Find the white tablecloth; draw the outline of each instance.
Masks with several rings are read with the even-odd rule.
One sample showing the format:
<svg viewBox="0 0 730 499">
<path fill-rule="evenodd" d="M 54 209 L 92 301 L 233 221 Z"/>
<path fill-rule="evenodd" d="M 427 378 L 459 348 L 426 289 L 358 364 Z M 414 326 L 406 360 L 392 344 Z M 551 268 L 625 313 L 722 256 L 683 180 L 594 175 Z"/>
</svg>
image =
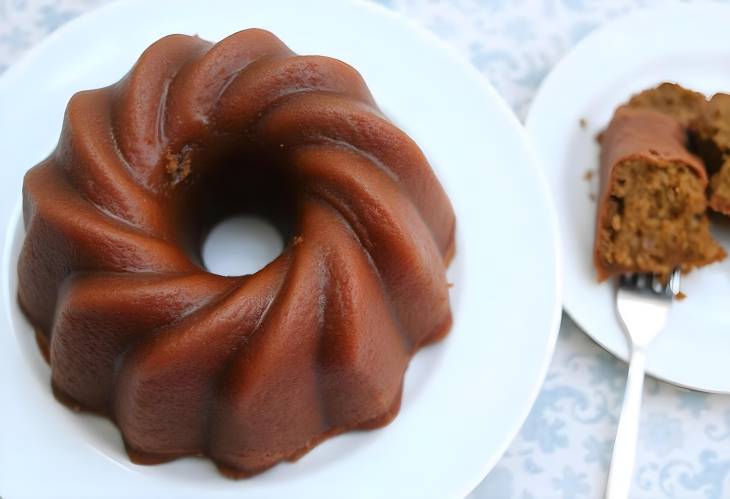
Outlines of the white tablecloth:
<svg viewBox="0 0 730 499">
<path fill-rule="evenodd" d="M 477 498 L 519 499 L 538 498 L 572 499 L 601 497 L 624 387 L 625 366 L 595 345 L 565 316 L 556 351 L 547 379 L 532 413 L 506 455 L 472 495 Z M 669 0 L 377 0 L 384 5 L 417 20 L 456 47 L 488 77 L 521 118 L 525 115 L 532 95 L 554 63 L 575 43 L 605 21 L 639 8 L 668 4 Z M 730 397 L 689 392 L 650 379 L 646 387 L 634 496 L 644 498 L 730 498 Z M 65 22 L 106 0 L 0 0 L 0 73 L 32 45 Z"/>
</svg>

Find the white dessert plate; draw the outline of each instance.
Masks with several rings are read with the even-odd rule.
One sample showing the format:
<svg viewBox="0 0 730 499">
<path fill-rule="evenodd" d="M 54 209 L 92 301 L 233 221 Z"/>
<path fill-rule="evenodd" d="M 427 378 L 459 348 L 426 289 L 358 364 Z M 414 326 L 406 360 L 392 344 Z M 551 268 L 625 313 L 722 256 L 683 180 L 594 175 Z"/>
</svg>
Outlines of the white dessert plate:
<svg viewBox="0 0 730 499">
<path fill-rule="evenodd" d="M 9 499 L 32 497 L 216 498 L 223 497 L 397 497 L 442 498 L 463 496 L 476 486 L 504 452 L 529 412 L 541 386 L 555 343 L 560 317 L 560 277 L 556 220 L 547 185 L 517 119 L 477 71 L 427 31 L 374 4 L 347 1 L 189 0 L 136 1 L 111 4 L 72 22 L 49 37 L 0 79 L 0 215 L 7 228 L 3 240 L 0 362 L 0 496 Z M 401 412 L 392 424 L 378 431 L 351 433 L 328 440 L 295 463 L 285 463 L 251 479 L 236 481 L 221 477 L 207 460 L 189 458 L 158 466 L 139 466 L 129 463 L 114 425 L 101 418 L 73 413 L 55 401 L 49 388 L 49 372 L 34 344 L 33 334 L 16 305 L 16 262 L 23 235 L 19 206 L 23 172 L 50 153 L 57 140 L 66 102 L 75 91 L 109 84 L 121 78 L 146 46 L 163 35 L 180 32 L 215 40 L 249 26 L 271 29 L 297 52 L 335 56 L 359 68 L 384 111 L 422 146 L 454 203 L 458 221 L 457 257 L 450 270 L 455 323 L 448 339 L 417 354 L 408 371 Z"/>
<path fill-rule="evenodd" d="M 726 27 L 730 6 L 715 4 L 691 4 L 638 12 L 608 24 L 583 40 L 556 66 L 538 91 L 527 118 L 528 134 L 546 169 L 558 212 L 564 256 L 565 309 L 581 328 L 606 349 L 625 360 L 628 349 L 614 307 L 614 289 L 612 283 L 597 284 L 592 258 L 596 206 L 598 157 L 599 149 L 595 137 L 608 123 L 615 108 L 635 93 L 664 81 L 672 81 L 709 94 L 730 90 L 730 75 L 726 63 L 730 58 L 730 31 Z M 647 369 L 650 374 L 677 385 L 709 392 L 730 392 L 730 315 L 727 308 L 730 298 L 730 263 L 730 259 L 684 275 L 682 287 L 688 298 L 673 305 L 666 330 L 654 341 L 648 352 Z M 730 224 L 714 225 L 713 231 L 725 248 L 730 250 Z M 588 170 L 593 172 L 592 180 L 585 179 Z"/>
</svg>

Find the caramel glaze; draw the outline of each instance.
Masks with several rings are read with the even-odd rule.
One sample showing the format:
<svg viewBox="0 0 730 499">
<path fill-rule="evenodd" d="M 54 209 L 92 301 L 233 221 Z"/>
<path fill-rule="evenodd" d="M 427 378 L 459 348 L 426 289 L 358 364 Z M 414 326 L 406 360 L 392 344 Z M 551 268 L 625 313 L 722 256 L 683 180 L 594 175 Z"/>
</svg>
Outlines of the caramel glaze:
<svg viewBox="0 0 730 499">
<path fill-rule="evenodd" d="M 349 430 L 374 428 L 387 424 L 399 410 L 403 377 L 408 362 L 419 348 L 446 335 L 452 323 L 445 270 L 454 251 L 454 216 L 450 202 L 418 146 L 380 113 L 360 75 L 345 63 L 324 57 L 296 55 L 270 32 L 252 29 L 237 33 L 214 45 L 197 37 L 169 35 L 150 46 L 123 80 L 110 87 L 77 93 L 68 104 L 58 146 L 50 157 L 27 172 L 23 187 L 25 238 L 18 266 L 20 304 L 48 350 L 54 393 L 67 405 L 107 416 L 118 425 L 131 459 L 147 464 L 190 455 L 208 456 L 227 476 L 242 477 L 260 472 L 281 461 L 296 459 L 327 437 Z M 287 242 L 283 253 L 254 275 L 223 277 L 207 272 L 201 261 L 201 244 L 210 228 L 224 217 L 240 211 L 260 213 L 277 224 Z"/>
</svg>

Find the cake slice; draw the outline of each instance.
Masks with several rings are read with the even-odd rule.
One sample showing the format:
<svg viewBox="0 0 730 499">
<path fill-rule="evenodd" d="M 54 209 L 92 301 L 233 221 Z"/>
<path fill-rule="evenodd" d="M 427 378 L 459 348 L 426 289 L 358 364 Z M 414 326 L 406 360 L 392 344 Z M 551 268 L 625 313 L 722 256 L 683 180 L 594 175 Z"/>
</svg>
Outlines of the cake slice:
<svg viewBox="0 0 730 499">
<path fill-rule="evenodd" d="M 654 87 L 643 91 L 631 97 L 627 105 L 634 108 L 651 109 L 668 115 L 676 119 L 682 127 L 686 128 L 697 121 L 699 117 L 703 115 L 707 107 L 707 101 L 704 94 L 687 89 L 677 84 L 666 82 Z"/>
<path fill-rule="evenodd" d="M 667 114 L 651 109 L 647 106 L 627 105 L 617 109 L 611 122 L 601 137 L 600 191 L 594 249 L 594 263 L 600 282 L 619 273 L 633 272 L 652 273 L 667 276 L 676 266 L 685 271 L 723 259 L 726 253 L 711 236 L 706 212 L 707 204 L 705 193 L 708 181 L 705 169 L 700 159 L 686 149 L 686 133 L 680 121 Z"/>
<path fill-rule="evenodd" d="M 693 137 L 693 141 L 698 153 L 704 160 L 707 171 L 710 176 L 710 209 L 730 216 L 730 95 L 719 93 L 712 97 L 703 113 L 690 123 L 690 132 Z"/>
</svg>

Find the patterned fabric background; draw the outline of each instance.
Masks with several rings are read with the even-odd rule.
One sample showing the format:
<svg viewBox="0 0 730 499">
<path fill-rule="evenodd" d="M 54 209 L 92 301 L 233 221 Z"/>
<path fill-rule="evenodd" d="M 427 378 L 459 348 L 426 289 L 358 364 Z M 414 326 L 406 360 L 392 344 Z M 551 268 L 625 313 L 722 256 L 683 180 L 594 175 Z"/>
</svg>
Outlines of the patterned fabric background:
<svg viewBox="0 0 730 499">
<path fill-rule="evenodd" d="M 556 352 L 545 385 L 527 422 L 503 459 L 471 496 L 480 499 L 516 499 L 545 498 L 576 499 L 601 497 L 622 398 L 626 368 L 581 333 L 568 317 L 564 318 Z M 491 80 L 521 118 L 525 116 L 532 95 L 552 66 L 574 43 L 606 21 L 639 8 L 666 5 L 670 0 L 376 0 L 382 4 L 415 19 L 458 48 Z M 638 498 L 730 498 L 730 396 L 707 395 L 679 389 L 650 379 L 646 386 L 634 495 Z M 101 0 L 0 0 L 0 73 L 33 44 L 65 22 L 105 2 Z"/>
</svg>

